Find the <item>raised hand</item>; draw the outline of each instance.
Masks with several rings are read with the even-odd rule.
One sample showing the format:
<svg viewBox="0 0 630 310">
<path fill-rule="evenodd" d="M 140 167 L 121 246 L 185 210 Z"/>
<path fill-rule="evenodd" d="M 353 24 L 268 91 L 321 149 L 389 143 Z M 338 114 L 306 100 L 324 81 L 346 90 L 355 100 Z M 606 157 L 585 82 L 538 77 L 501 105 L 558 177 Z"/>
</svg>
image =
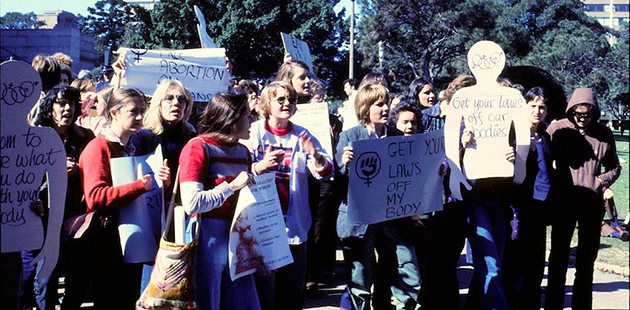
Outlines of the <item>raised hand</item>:
<svg viewBox="0 0 630 310">
<path fill-rule="evenodd" d="M 265 172 L 280 165 L 280 164 L 284 158 L 284 151 L 280 149 L 274 151 L 272 146 L 270 145 L 266 148 L 264 158 L 255 165 L 256 172 L 260 174 Z"/>
<path fill-rule="evenodd" d="M 361 170 L 364 176 L 370 176 L 377 171 L 377 158 L 373 157 L 368 157 L 361 160 L 360 167 Z"/>
</svg>

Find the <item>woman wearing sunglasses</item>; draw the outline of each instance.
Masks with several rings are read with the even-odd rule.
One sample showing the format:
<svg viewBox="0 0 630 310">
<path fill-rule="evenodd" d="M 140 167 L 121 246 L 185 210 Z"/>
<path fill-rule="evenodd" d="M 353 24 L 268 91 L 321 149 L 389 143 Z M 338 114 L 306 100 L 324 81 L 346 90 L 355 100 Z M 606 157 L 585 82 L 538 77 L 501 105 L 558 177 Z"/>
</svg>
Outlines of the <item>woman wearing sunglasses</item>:
<svg viewBox="0 0 630 310">
<path fill-rule="evenodd" d="M 256 278 L 257 291 L 263 309 L 300 309 L 304 289 L 306 273 L 306 247 L 307 235 L 312 222 L 309 201 L 307 170 L 317 179 L 328 178 L 332 175 L 333 169 L 330 157 L 323 151 L 319 142 L 303 127 L 293 124 L 289 119 L 296 111 L 297 94 L 293 87 L 285 82 L 277 81 L 272 83 L 264 89 L 261 96 L 260 111 L 263 118 L 252 125 L 250 138 L 247 143 L 254 156 L 252 171 L 256 174 L 271 172 L 276 174 L 276 184 L 287 229 L 287 236 L 294 263 L 283 267 L 270 275 Z"/>
</svg>

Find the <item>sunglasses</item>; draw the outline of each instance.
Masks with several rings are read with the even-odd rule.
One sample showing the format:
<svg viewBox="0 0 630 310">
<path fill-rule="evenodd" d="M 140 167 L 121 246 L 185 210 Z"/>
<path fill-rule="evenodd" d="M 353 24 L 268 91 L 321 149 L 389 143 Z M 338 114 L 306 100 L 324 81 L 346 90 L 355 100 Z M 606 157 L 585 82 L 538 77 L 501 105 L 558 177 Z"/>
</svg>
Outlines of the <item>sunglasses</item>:
<svg viewBox="0 0 630 310">
<path fill-rule="evenodd" d="M 185 103 L 187 100 L 185 96 L 184 95 L 180 95 L 176 97 L 172 95 L 169 94 L 164 97 L 164 100 L 170 102 L 174 101 L 174 99 L 177 99 L 178 103 L 179 102 Z"/>
<path fill-rule="evenodd" d="M 288 97 L 280 96 L 282 97 L 277 97 L 276 99 L 279 104 L 284 104 L 285 101 L 288 100 L 290 104 L 296 104 L 296 98 L 294 97 Z"/>
<path fill-rule="evenodd" d="M 574 116 L 577 118 L 590 118 L 592 115 L 592 111 L 590 111 L 582 113 L 574 112 Z"/>
</svg>

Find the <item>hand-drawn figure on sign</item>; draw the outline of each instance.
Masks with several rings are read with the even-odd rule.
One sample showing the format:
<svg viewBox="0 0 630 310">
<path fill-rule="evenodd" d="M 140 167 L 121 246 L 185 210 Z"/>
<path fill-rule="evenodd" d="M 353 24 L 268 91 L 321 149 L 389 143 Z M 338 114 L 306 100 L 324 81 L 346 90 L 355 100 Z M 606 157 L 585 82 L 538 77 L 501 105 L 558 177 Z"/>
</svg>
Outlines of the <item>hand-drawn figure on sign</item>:
<svg viewBox="0 0 630 310">
<path fill-rule="evenodd" d="M 505 65 L 505 54 L 499 45 L 490 41 L 480 41 L 473 45 L 468 54 L 468 64 L 477 81 L 476 85 L 464 88 L 456 92 L 451 100 L 445 126 L 445 149 L 451 171 L 450 188 L 455 198 L 462 200 L 460 184 L 467 189 L 472 188 L 467 180 L 495 177 L 514 177 L 514 183 L 520 184 L 525 176 L 525 160 L 528 152 L 529 140 L 529 131 L 525 101 L 520 92 L 513 88 L 499 86 L 497 79 Z M 515 158 L 512 162 L 506 158 L 507 152 L 515 153 Z M 460 162 L 460 155 L 464 156 Z"/>
<path fill-rule="evenodd" d="M 0 64 L 1 142 L 2 151 L 0 156 L 1 170 L 0 187 L 1 195 L 1 253 L 11 253 L 42 248 L 40 253 L 33 262 L 44 260 L 39 276 L 44 278 L 52 271 L 56 264 L 59 252 L 60 232 L 63 216 L 67 184 L 66 155 L 63 143 L 56 132 L 51 128 L 29 126 L 26 120 L 26 116 L 37 101 L 42 88 L 41 80 L 38 74 L 29 64 L 19 61 L 10 61 Z M 43 206 L 49 210 L 46 222 L 46 216 L 42 218 L 30 209 L 31 203 L 38 200 L 39 189 L 44 179 L 48 182 L 49 206 Z"/>
<path fill-rule="evenodd" d="M 360 155 L 357 160 L 355 166 L 355 172 L 359 178 L 366 181 L 365 184 L 369 187 L 371 183 L 371 179 L 377 176 L 380 171 L 381 165 L 381 160 L 379 156 L 376 152 L 367 152 Z"/>
</svg>

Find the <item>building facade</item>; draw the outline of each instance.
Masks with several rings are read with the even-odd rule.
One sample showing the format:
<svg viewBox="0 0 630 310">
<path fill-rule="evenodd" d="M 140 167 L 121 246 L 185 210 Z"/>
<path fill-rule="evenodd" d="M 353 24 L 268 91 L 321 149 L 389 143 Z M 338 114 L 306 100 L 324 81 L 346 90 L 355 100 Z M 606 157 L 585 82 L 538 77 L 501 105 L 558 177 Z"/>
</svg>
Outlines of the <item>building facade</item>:
<svg viewBox="0 0 630 310">
<path fill-rule="evenodd" d="M 12 57 L 17 60 L 23 60 L 30 63 L 37 54 L 44 54 L 51 55 L 57 52 L 65 53 L 73 59 L 73 71 L 76 75 L 81 69 L 92 70 L 100 57 L 94 48 L 94 37 L 81 33 L 77 25 L 77 17 L 72 13 L 64 11 L 45 11 L 44 15 L 38 15 L 37 20 L 45 21 L 46 25 L 38 29 L 4 29 L 0 30 L 0 57 L 3 61 Z"/>
<path fill-rule="evenodd" d="M 595 18 L 601 25 L 612 28 L 616 30 L 620 30 L 620 25 L 622 21 L 629 22 L 630 20 L 630 0 L 584 0 L 584 10 L 587 15 Z"/>
</svg>

